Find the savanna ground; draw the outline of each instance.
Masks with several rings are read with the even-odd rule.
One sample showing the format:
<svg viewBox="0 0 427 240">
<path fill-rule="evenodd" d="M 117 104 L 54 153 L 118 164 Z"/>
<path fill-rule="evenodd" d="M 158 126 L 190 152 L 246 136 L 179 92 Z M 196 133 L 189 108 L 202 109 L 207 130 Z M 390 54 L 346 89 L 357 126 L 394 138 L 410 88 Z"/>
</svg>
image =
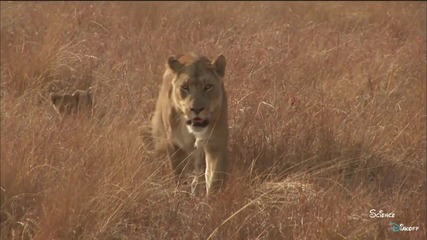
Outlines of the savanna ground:
<svg viewBox="0 0 427 240">
<path fill-rule="evenodd" d="M 326 239 L 425 239 L 426 225 L 425 163 L 426 147 L 426 2 L 324 2 L 271 2 L 209 2 L 79 2 L 46 3 L 40 2 L 1 2 L 1 239 Z M 193 49 L 212 58 L 223 52 L 227 60 L 225 81 L 229 102 L 231 181 L 223 192 L 209 200 L 191 197 L 188 188 L 175 186 L 164 158 L 152 157 L 141 141 L 141 127 L 153 111 L 167 56 Z M 47 96 L 52 92 L 71 92 L 89 87 L 95 88 L 95 106 L 92 120 L 80 116 L 59 120 Z M 419 227 L 418 232 L 392 232 L 390 222 Z M 395 214 L 394 218 L 370 218 L 370 209 Z"/>
</svg>

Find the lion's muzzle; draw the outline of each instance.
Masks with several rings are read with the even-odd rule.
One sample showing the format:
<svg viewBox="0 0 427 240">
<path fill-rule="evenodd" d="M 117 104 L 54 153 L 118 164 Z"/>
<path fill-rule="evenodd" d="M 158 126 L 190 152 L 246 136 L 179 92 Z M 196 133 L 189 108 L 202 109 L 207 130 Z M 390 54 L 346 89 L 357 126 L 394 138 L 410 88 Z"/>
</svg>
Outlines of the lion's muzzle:
<svg viewBox="0 0 427 240">
<path fill-rule="evenodd" d="M 187 120 L 186 123 L 188 125 L 190 125 L 194 127 L 203 127 L 203 128 L 208 126 L 209 122 L 209 120 L 207 119 L 202 119 L 198 117 L 194 118 L 190 120 Z"/>
</svg>

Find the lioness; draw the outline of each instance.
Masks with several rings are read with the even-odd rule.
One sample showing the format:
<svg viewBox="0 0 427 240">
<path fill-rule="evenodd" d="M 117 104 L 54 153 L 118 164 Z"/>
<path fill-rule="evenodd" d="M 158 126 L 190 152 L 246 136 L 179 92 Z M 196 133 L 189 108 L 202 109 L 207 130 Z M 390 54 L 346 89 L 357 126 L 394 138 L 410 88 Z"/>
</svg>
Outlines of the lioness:
<svg viewBox="0 0 427 240">
<path fill-rule="evenodd" d="M 179 179 L 184 170 L 193 170 L 197 173 L 191 185 L 192 194 L 195 195 L 199 180 L 203 178 L 202 162 L 204 157 L 206 165 L 205 173 L 206 191 L 207 195 L 219 189 L 226 180 L 228 168 L 227 151 L 229 133 L 227 118 L 227 98 L 224 86 L 223 79 L 225 73 L 226 61 L 224 56 L 220 55 L 212 62 L 206 57 L 191 53 L 186 55 L 172 56 L 168 58 L 162 84 L 151 123 L 151 132 L 155 150 L 166 152 L 169 156 L 171 168 Z"/>
<path fill-rule="evenodd" d="M 54 108 L 58 114 L 62 116 L 67 114 L 71 114 L 79 112 L 83 110 L 91 110 L 93 104 L 92 93 L 92 88 L 90 87 L 86 90 L 77 90 L 72 94 L 65 94 L 51 93 L 50 98 Z"/>
</svg>

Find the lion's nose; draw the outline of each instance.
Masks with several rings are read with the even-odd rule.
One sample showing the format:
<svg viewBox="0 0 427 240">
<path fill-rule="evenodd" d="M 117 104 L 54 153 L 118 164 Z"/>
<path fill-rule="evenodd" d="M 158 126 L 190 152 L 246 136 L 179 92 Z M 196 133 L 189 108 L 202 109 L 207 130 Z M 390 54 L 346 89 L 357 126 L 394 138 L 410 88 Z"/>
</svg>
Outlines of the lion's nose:
<svg viewBox="0 0 427 240">
<path fill-rule="evenodd" d="M 191 108 L 191 112 L 192 111 L 196 114 L 198 114 L 205 109 L 203 108 Z"/>
</svg>

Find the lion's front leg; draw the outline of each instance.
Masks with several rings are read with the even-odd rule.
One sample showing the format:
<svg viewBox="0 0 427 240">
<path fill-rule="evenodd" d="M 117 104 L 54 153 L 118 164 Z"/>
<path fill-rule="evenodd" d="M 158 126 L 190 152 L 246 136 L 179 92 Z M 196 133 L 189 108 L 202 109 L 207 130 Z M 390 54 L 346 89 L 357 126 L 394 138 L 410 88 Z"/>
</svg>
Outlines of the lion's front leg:
<svg viewBox="0 0 427 240">
<path fill-rule="evenodd" d="M 170 162 L 170 166 L 174 173 L 177 181 L 179 181 L 181 178 L 183 174 L 185 169 L 189 167 L 188 165 L 191 161 L 192 157 L 179 147 L 174 145 L 168 148 L 168 153 Z"/>
<path fill-rule="evenodd" d="M 194 165 L 193 176 L 194 174 L 193 180 L 191 186 L 191 192 L 193 196 L 199 196 L 203 193 L 202 192 L 204 181 L 204 175 L 203 177 L 204 170 L 203 172 L 204 166 L 204 158 L 203 149 L 201 148 L 196 148 L 194 152 Z"/>
<path fill-rule="evenodd" d="M 206 159 L 206 170 L 205 174 L 206 182 L 206 186 L 207 196 L 223 187 L 228 177 L 228 163 L 227 154 L 225 151 L 226 147 L 223 147 L 206 145 L 205 149 Z"/>
</svg>

